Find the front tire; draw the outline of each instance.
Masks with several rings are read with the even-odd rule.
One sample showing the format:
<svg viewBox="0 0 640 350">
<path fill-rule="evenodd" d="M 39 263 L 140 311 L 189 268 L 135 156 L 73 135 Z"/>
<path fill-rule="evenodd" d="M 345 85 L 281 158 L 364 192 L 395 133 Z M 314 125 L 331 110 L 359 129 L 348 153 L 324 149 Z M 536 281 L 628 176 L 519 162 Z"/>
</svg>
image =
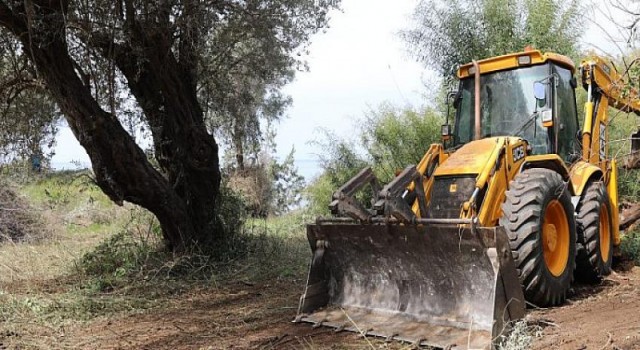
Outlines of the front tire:
<svg viewBox="0 0 640 350">
<path fill-rule="evenodd" d="M 590 183 L 585 190 L 578 204 L 577 222 L 578 226 L 578 241 L 580 244 L 577 257 L 577 271 L 576 275 L 582 280 L 589 281 L 598 281 L 604 276 L 609 275 L 611 271 L 613 255 L 613 250 L 611 210 L 611 206 L 603 183 L 598 181 Z"/>
<path fill-rule="evenodd" d="M 575 267 L 576 243 L 576 227 L 573 207 L 566 184 L 557 172 L 547 169 L 528 169 L 517 175 L 511 183 L 502 207 L 503 213 L 499 224 L 504 227 L 510 239 L 510 246 L 521 284 L 527 301 L 537 306 L 548 306 L 559 305 L 565 301 L 567 292 L 571 284 Z"/>
</svg>

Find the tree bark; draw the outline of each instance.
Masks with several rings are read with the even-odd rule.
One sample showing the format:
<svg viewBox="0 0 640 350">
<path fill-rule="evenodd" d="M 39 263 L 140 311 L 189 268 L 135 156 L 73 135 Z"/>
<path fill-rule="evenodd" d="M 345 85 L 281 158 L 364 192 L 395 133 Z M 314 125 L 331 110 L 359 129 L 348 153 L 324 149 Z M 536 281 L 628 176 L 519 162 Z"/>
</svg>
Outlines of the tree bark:
<svg viewBox="0 0 640 350">
<path fill-rule="evenodd" d="M 122 126 L 116 116 L 105 111 L 91 94 L 90 87 L 81 80 L 75 70 L 76 64 L 70 54 L 66 40 L 65 15 L 68 7 L 65 0 L 38 1 L 37 6 L 9 8 L 4 2 L 0 2 L 0 24 L 11 32 L 21 41 L 65 116 L 73 132 L 90 157 L 98 185 L 113 201 L 121 205 L 125 200 L 139 205 L 151 211 L 159 219 L 164 237 L 171 249 L 178 251 L 193 245 L 213 245 L 220 237 L 221 230 L 216 230 L 215 202 L 219 190 L 220 176 L 217 144 L 205 127 L 195 88 L 192 66 L 186 72 L 176 61 L 167 42 L 152 42 L 160 38 L 143 34 L 145 29 L 138 27 L 138 34 L 133 34 L 131 51 L 115 54 L 116 63 L 127 79 L 130 89 L 142 108 L 151 127 L 157 159 L 165 175 L 154 169 L 140 148 Z M 29 24 L 38 20 L 38 26 Z"/>
</svg>

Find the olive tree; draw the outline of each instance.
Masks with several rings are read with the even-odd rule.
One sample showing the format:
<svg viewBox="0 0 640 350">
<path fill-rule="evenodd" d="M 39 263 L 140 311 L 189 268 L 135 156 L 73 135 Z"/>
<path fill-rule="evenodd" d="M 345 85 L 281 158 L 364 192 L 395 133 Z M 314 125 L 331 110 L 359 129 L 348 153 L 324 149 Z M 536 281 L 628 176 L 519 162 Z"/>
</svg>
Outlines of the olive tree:
<svg viewBox="0 0 640 350">
<path fill-rule="evenodd" d="M 19 41 L 49 93 L 57 104 L 74 134 L 89 156 L 98 186 L 116 203 L 131 202 L 150 210 L 159 220 L 163 235 L 170 248 L 179 252 L 191 245 L 212 246 L 223 240 L 215 205 L 221 178 L 218 153 L 218 144 L 206 124 L 202 100 L 217 93 L 218 85 L 207 82 L 206 77 L 217 77 L 236 66 L 251 62 L 261 66 L 247 66 L 265 75 L 272 70 L 275 57 L 293 68 L 299 62 L 291 57 L 307 44 L 311 35 L 327 24 L 329 10 L 337 6 L 338 0 L 117 0 L 26 0 L 22 1 L 2 0 L 0 4 L 0 25 Z M 129 109 L 136 110 L 149 129 L 159 170 L 154 167 L 122 123 L 113 97 L 120 96 L 119 88 L 134 99 Z M 250 45 L 256 49 L 245 55 L 235 47 Z"/>
</svg>

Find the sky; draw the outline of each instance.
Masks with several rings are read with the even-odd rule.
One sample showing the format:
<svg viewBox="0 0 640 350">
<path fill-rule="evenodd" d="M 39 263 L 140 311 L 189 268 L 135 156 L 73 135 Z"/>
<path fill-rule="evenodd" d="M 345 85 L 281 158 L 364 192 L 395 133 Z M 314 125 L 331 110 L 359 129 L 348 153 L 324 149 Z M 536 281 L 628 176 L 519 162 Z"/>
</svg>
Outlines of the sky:
<svg viewBox="0 0 640 350">
<path fill-rule="evenodd" d="M 308 180 L 319 174 L 318 155 L 324 151 L 308 142 L 322 138 L 321 127 L 340 137 L 352 138 L 358 131 L 357 121 L 369 110 L 386 102 L 399 106 L 420 106 L 429 103 L 429 89 L 424 86 L 437 79 L 436 74 L 415 61 L 408 52 L 405 43 L 397 36 L 400 30 L 408 28 L 411 22 L 411 13 L 419 0 L 398 0 L 391 2 L 384 0 L 343 0 L 341 11 L 334 11 L 331 16 L 329 28 L 313 37 L 308 56 L 309 72 L 299 72 L 294 81 L 283 90 L 293 98 L 293 105 L 288 111 L 288 116 L 277 125 L 277 155 L 282 159 L 295 146 L 295 161 L 300 173 Z M 614 53 L 620 52 L 613 41 L 620 39 L 609 20 L 602 18 L 610 12 L 601 1 L 595 1 L 587 17 L 598 18 L 597 23 L 586 18 L 589 26 L 582 40 L 582 47 Z M 74 169 L 78 164 L 86 167 L 90 165 L 88 157 L 67 127 L 63 127 L 58 135 L 56 151 L 51 164 L 56 168 Z M 624 16 L 612 10 L 617 21 L 624 22 Z M 617 43 L 623 50 L 625 43 Z"/>
<path fill-rule="evenodd" d="M 276 139 L 278 156 L 285 157 L 294 146 L 296 164 L 301 174 L 309 179 L 318 174 L 317 154 L 323 152 L 310 145 L 308 141 L 318 138 L 320 128 L 326 128 L 341 136 L 353 135 L 356 120 L 369 108 L 377 106 L 385 101 L 400 105 L 419 105 L 423 103 L 423 87 L 422 78 L 430 76 L 420 65 L 410 58 L 397 34 L 406 24 L 417 0 L 394 1 L 393 7 L 388 1 L 344 0 L 341 11 L 334 11 L 331 16 L 330 27 L 324 32 L 314 36 L 306 59 L 310 68 L 310 72 L 299 72 L 294 82 L 287 86 L 284 91 L 293 98 L 293 105 L 288 112 L 288 117 L 280 122 Z M 76 140 L 68 127 L 63 127 L 58 135 L 56 151 L 51 164 L 56 168 L 75 168 L 77 164 L 89 166 L 89 158 Z"/>
</svg>

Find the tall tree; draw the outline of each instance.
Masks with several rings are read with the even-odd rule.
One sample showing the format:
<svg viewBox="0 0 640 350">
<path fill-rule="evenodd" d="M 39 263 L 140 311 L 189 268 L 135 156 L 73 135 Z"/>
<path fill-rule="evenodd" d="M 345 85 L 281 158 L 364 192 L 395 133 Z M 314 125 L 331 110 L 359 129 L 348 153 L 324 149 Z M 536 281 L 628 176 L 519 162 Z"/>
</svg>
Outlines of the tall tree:
<svg viewBox="0 0 640 350">
<path fill-rule="evenodd" d="M 33 65 L 29 61 L 24 51 L 18 50 L 19 43 L 0 28 L 0 163 L 7 163 L 17 159 L 28 159 L 35 156 L 41 158 L 52 154 L 58 122 L 60 116 L 54 103 L 47 92 L 42 81 L 36 77 Z"/>
<path fill-rule="evenodd" d="M 223 239 L 216 218 L 215 204 L 220 182 L 218 144 L 206 127 L 199 89 L 212 89 L 216 86 L 203 84 L 203 77 L 212 72 L 221 72 L 248 58 L 242 55 L 232 62 L 225 58 L 224 50 L 245 43 L 251 43 L 282 57 L 290 57 L 294 51 L 307 43 L 310 36 L 328 23 L 327 11 L 337 5 L 338 0 L 248 0 L 118 0 L 33 0 L 17 1 L 2 0 L 0 4 L 0 24 L 18 39 L 64 115 L 73 132 L 90 157 L 98 186 L 118 205 L 126 200 L 148 209 L 158 218 L 165 239 L 172 249 L 181 250 L 192 244 L 213 245 Z M 151 132 L 155 155 L 162 172 L 155 169 L 119 120 L 116 108 L 110 108 L 108 101 L 100 98 L 101 80 L 105 75 L 112 91 L 121 85 L 131 94 Z M 205 60 L 208 54 L 221 54 L 221 61 Z M 228 36 L 218 36 L 224 29 L 233 27 Z M 284 60 L 293 66 L 296 60 Z M 269 71 L 269 66 L 255 68 Z M 256 33 L 263 34 L 252 42 Z M 94 75 L 95 67 L 103 67 Z"/>
<path fill-rule="evenodd" d="M 480 59 L 522 50 L 527 44 L 542 50 L 550 50 L 558 53 L 576 57 L 579 49 L 578 40 L 583 32 L 584 21 L 581 15 L 580 0 L 453 0 L 449 1 L 435 0 L 421 0 L 414 11 L 414 26 L 402 32 L 402 36 L 408 44 L 418 60 L 435 69 L 444 76 L 448 77 L 454 74 L 458 66 L 474 59 Z"/>
</svg>

